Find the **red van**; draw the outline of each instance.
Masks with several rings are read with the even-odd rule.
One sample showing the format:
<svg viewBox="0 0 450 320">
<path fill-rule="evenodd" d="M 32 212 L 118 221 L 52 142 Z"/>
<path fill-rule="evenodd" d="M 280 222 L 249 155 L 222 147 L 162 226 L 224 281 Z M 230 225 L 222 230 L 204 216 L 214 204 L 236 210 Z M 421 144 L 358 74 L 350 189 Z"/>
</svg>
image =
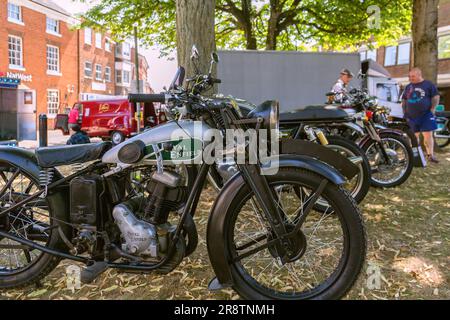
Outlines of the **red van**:
<svg viewBox="0 0 450 320">
<path fill-rule="evenodd" d="M 89 137 L 99 137 L 105 140 L 111 140 L 114 144 L 118 144 L 122 142 L 127 138 L 131 137 L 137 133 L 137 120 L 136 105 L 123 98 L 118 99 L 89 101 L 81 101 L 74 104 L 81 106 L 80 112 L 81 118 L 81 124 L 82 130 L 86 132 Z M 151 103 L 141 103 L 141 115 L 140 124 L 141 130 L 149 127 L 153 127 L 166 120 L 164 113 L 159 111 L 159 106 L 157 107 Z"/>
</svg>

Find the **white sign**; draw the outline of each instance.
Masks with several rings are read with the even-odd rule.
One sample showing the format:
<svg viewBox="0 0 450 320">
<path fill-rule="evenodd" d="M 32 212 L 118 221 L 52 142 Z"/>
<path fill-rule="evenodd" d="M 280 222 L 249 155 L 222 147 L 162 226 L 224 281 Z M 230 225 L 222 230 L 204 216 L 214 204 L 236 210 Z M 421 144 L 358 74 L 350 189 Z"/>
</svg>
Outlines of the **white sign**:
<svg viewBox="0 0 450 320">
<path fill-rule="evenodd" d="M 101 91 L 106 91 L 106 84 L 104 83 L 92 82 L 92 90 Z"/>
<path fill-rule="evenodd" d="M 9 78 L 22 80 L 20 81 L 24 82 L 32 82 L 32 75 L 30 75 L 18 73 L 7 72 L 7 77 Z"/>
</svg>

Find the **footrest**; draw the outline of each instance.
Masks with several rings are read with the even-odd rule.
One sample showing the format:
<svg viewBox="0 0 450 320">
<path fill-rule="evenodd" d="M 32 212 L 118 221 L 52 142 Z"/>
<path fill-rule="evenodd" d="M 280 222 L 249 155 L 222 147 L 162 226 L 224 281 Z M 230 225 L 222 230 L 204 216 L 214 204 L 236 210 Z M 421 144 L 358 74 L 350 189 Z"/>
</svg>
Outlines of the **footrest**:
<svg viewBox="0 0 450 320">
<path fill-rule="evenodd" d="M 105 271 L 109 268 L 108 267 L 107 263 L 102 261 L 103 262 L 96 262 L 93 264 L 87 267 L 81 271 L 81 279 L 80 279 L 82 283 L 87 284 L 91 283 Z"/>
</svg>

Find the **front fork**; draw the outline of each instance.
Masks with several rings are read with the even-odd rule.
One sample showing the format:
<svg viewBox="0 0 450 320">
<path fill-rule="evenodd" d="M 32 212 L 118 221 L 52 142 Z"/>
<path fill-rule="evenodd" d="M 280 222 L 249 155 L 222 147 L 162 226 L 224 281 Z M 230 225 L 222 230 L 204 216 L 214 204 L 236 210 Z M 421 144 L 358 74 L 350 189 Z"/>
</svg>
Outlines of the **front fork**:
<svg viewBox="0 0 450 320">
<path fill-rule="evenodd" d="M 391 164 L 391 160 L 388 155 L 384 146 L 381 138 L 374 125 L 371 121 L 366 121 L 365 124 L 365 128 L 366 126 L 369 135 L 376 143 L 378 147 L 377 149 L 381 154 L 384 159 L 386 164 Z"/>
</svg>

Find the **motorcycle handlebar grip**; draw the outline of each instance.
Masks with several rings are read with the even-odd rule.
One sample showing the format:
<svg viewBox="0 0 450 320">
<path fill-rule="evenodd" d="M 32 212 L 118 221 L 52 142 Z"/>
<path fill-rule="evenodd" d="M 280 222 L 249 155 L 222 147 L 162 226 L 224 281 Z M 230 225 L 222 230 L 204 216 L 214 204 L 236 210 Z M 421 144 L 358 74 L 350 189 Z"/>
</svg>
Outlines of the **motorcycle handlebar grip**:
<svg viewBox="0 0 450 320">
<path fill-rule="evenodd" d="M 216 84 L 220 84 L 223 82 L 219 79 L 217 79 L 213 78 L 212 80 L 211 78 L 211 82 Z"/>
<path fill-rule="evenodd" d="M 155 103 L 166 103 L 166 95 L 164 94 L 129 94 L 128 99 L 131 102 Z"/>
</svg>

